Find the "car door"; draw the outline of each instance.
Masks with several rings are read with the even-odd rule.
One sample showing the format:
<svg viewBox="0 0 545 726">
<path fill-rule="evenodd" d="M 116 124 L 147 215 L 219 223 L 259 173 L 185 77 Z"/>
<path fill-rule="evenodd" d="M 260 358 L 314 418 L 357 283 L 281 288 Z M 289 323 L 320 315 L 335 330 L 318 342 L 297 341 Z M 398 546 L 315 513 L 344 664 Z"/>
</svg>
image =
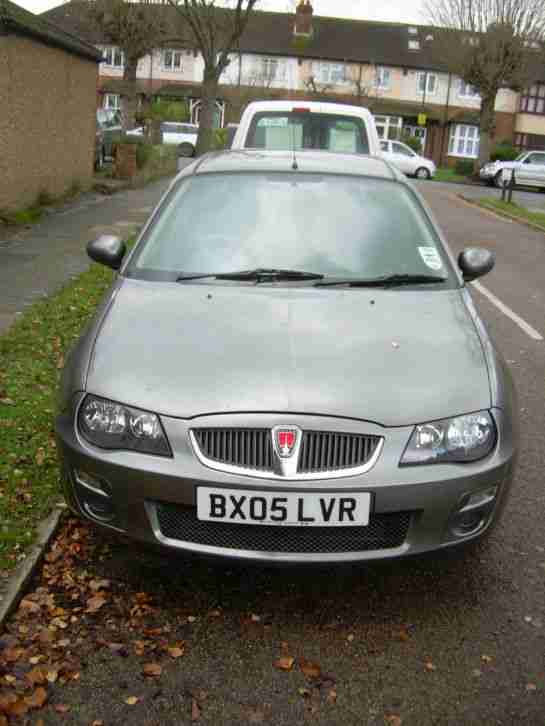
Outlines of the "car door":
<svg viewBox="0 0 545 726">
<path fill-rule="evenodd" d="M 545 152 L 531 152 L 527 156 L 516 170 L 516 180 L 518 184 L 525 186 L 545 187 Z"/>
<path fill-rule="evenodd" d="M 391 141 L 392 153 L 392 161 L 400 170 L 406 174 L 413 175 L 416 171 L 416 156 L 412 150 L 404 144 L 396 141 Z"/>
</svg>

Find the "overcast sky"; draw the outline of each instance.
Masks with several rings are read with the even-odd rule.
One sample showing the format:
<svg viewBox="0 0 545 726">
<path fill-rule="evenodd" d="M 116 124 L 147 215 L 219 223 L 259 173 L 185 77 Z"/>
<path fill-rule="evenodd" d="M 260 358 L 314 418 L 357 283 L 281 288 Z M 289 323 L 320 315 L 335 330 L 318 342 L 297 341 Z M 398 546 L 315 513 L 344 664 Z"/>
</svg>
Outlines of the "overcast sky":
<svg viewBox="0 0 545 726">
<path fill-rule="evenodd" d="M 312 0 L 316 14 L 364 19 L 397 21 L 402 22 L 425 22 L 419 9 L 423 6 L 423 0 L 378 0 L 327 0 Z M 61 0 L 15 0 L 16 3 L 35 13 L 39 13 L 61 4 Z M 290 6 L 292 0 L 260 0 L 259 7 L 263 9 L 284 11 Z"/>
</svg>

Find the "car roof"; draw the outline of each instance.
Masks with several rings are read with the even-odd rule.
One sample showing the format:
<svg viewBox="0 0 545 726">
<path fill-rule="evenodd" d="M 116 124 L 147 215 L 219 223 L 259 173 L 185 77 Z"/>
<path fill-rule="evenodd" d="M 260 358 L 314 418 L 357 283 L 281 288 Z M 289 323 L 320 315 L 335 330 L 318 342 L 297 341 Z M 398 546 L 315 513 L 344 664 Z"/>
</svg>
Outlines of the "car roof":
<svg viewBox="0 0 545 726">
<path fill-rule="evenodd" d="M 285 100 L 276 100 L 274 101 L 258 101 L 250 103 L 245 110 L 245 115 L 249 113 L 255 114 L 267 111 L 290 111 L 294 108 L 307 108 L 312 111 L 324 113 L 330 113 L 363 117 L 371 117 L 370 111 L 364 107 L 354 105 L 329 102 Z"/>
<path fill-rule="evenodd" d="M 263 150 L 231 150 L 208 154 L 183 170 L 178 176 L 181 177 L 196 174 L 238 172 L 296 172 L 293 168 L 294 155 L 290 152 Z M 385 160 L 378 157 L 350 154 L 341 154 L 325 151 L 298 151 L 296 155 L 298 173 L 338 174 L 371 177 L 407 183 L 405 176 Z"/>
</svg>

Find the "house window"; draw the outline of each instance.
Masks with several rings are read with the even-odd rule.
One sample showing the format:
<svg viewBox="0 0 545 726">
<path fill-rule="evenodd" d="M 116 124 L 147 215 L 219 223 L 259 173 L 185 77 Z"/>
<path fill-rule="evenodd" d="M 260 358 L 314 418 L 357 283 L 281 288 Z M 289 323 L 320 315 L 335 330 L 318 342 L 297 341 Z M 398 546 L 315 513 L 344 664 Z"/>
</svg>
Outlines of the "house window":
<svg viewBox="0 0 545 726">
<path fill-rule="evenodd" d="M 103 49 L 103 62 L 107 67 L 118 68 L 123 68 L 125 64 L 125 60 L 123 51 L 116 47 L 107 47 Z"/>
<path fill-rule="evenodd" d="M 119 110 L 121 107 L 120 94 L 105 93 L 103 101 L 103 107 L 107 109 Z"/>
<path fill-rule="evenodd" d="M 409 40 L 408 45 L 409 50 L 415 51 L 420 50 L 420 41 L 416 40 Z"/>
<path fill-rule="evenodd" d="M 417 75 L 417 94 L 424 95 L 424 93 L 428 96 L 435 95 L 437 88 L 437 78 L 436 74 L 431 73 L 419 72 Z"/>
<path fill-rule="evenodd" d="M 521 96 L 520 107 L 520 111 L 523 112 L 545 115 L 545 84 L 536 84 L 526 89 L 525 93 Z"/>
<path fill-rule="evenodd" d="M 374 118 L 379 138 L 385 140 L 399 140 L 402 135 L 403 121 L 402 117 L 390 116 L 375 116 Z"/>
<path fill-rule="evenodd" d="M 178 50 L 168 49 L 164 49 L 162 57 L 162 61 L 163 69 L 169 71 L 173 71 L 177 72 L 182 71 L 182 51 Z"/>
<path fill-rule="evenodd" d="M 379 67 L 376 69 L 375 82 L 375 88 L 383 90 L 388 90 L 390 87 L 391 77 L 391 73 L 390 69 L 383 67 Z"/>
<path fill-rule="evenodd" d="M 262 58 L 258 67 L 258 76 L 260 80 L 272 82 L 285 80 L 286 72 L 286 67 L 284 62 L 276 58 Z"/>
<path fill-rule="evenodd" d="M 411 35 L 417 35 L 418 33 L 418 28 L 413 26 L 410 26 L 408 29 L 408 33 Z"/>
<path fill-rule="evenodd" d="M 469 84 L 462 80 L 460 80 L 459 90 L 458 95 L 463 98 L 467 98 L 476 99 L 480 98 L 479 92 L 473 85 Z"/>
<path fill-rule="evenodd" d="M 313 63 L 313 73 L 316 80 L 320 83 L 337 85 L 347 82 L 346 67 L 343 63 Z"/>
<path fill-rule="evenodd" d="M 479 154 L 479 146 L 480 136 L 479 127 L 470 125 L 462 125 L 458 124 L 452 126 L 449 143 L 449 155 L 453 156 L 469 158 L 477 158 Z"/>
</svg>

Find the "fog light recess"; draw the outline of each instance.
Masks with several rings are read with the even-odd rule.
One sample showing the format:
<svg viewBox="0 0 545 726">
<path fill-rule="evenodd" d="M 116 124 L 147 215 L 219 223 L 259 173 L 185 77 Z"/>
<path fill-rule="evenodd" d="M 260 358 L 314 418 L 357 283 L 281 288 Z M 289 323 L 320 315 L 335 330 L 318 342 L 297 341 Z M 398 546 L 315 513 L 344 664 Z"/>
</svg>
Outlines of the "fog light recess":
<svg viewBox="0 0 545 726">
<path fill-rule="evenodd" d="M 483 529 L 487 524 L 493 511 L 498 492 L 498 486 L 492 486 L 474 493 L 468 494 L 463 497 L 458 508 L 453 515 L 451 520 L 450 529 L 453 535 L 457 537 L 466 537 L 474 535 Z"/>
<path fill-rule="evenodd" d="M 115 508 L 112 499 L 112 489 L 109 483 L 95 476 L 81 470 L 74 470 L 74 477 L 76 484 L 76 490 L 78 499 L 83 510 L 92 518 L 103 523 L 111 523 L 115 518 Z"/>
</svg>

